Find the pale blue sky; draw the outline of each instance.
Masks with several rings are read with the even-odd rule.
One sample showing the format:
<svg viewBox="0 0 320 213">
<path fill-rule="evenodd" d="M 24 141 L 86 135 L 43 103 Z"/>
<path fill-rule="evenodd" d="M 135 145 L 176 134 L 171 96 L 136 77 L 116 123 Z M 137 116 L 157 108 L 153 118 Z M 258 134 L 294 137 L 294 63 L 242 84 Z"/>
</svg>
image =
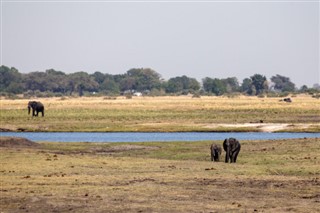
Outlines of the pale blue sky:
<svg viewBox="0 0 320 213">
<path fill-rule="evenodd" d="M 265 75 L 269 78 L 274 75 L 279 74 L 289 77 L 299 87 L 305 84 L 309 86 L 319 82 L 319 1 L 256 1 L 176 2 L 114 2 L 98 1 L 94 2 L 78 1 L 17 1 L 1 0 L 1 21 L 2 25 L 1 34 L 1 63 L 7 66 L 15 66 L 20 72 L 41 71 L 52 68 L 69 73 L 79 71 L 84 71 L 91 73 L 97 71 L 113 74 L 122 74 L 131 68 L 149 67 L 161 74 L 164 79 L 184 75 L 197 78 L 200 82 L 204 77 L 218 78 L 237 77 L 240 82 L 245 78 L 257 73 Z"/>
</svg>

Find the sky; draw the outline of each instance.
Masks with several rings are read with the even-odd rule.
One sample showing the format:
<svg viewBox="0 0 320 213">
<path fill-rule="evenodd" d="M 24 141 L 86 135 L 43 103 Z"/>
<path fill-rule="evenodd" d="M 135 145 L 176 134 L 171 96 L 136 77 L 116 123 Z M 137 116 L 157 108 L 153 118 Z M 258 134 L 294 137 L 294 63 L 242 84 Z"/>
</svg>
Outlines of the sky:
<svg viewBox="0 0 320 213">
<path fill-rule="evenodd" d="M 44 71 L 51 68 L 68 73 L 83 71 L 90 73 L 99 72 L 113 74 L 123 74 L 132 68 L 151 68 L 160 74 L 165 81 L 173 77 L 185 75 L 201 81 L 204 77 L 217 78 L 237 77 L 239 82 L 255 74 L 265 75 L 268 79 L 278 74 L 288 77 L 298 87 L 305 85 L 310 87 L 316 83 L 320 83 L 319 26 L 319 0 L 309 1 L 262 0 L 240 1 L 120 1 L 98 1 L 48 0 L 44 1 L 34 0 L 0 0 L 1 24 L 1 64 L 10 67 L 14 67 L 24 74 L 33 71 Z"/>
</svg>

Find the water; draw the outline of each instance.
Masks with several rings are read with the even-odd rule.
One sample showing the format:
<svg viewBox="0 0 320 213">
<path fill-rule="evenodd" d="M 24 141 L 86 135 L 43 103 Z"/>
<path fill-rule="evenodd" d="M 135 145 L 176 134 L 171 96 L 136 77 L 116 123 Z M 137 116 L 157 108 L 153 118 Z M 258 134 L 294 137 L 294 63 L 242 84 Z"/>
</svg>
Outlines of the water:
<svg viewBox="0 0 320 213">
<path fill-rule="evenodd" d="M 0 135 L 3 136 L 10 136 L 23 137 L 33 141 L 67 142 L 131 142 L 166 141 L 192 141 L 215 140 L 224 140 L 225 138 L 234 137 L 240 140 L 259 140 L 280 139 L 307 138 L 320 138 L 320 133 L 277 133 L 255 132 L 227 133 L 213 132 L 215 133 L 207 132 L 188 132 L 166 133 L 159 133 L 155 132 L 149 133 L 124 132 L 110 133 L 101 133 L 79 132 L 57 132 L 53 133 L 45 132 L 1 132 Z"/>
</svg>

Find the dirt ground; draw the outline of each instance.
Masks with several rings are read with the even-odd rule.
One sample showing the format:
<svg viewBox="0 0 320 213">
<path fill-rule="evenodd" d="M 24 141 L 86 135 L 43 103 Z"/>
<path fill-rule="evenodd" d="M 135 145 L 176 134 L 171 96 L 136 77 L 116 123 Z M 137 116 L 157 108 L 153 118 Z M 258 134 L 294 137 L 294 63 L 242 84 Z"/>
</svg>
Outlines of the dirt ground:
<svg viewBox="0 0 320 213">
<path fill-rule="evenodd" d="M 1 162 L 0 175 L 1 179 L 0 200 L 0 206 L 1 212 L 318 212 L 320 203 L 319 153 L 320 147 L 320 139 L 304 139 L 272 141 L 243 141 L 238 164 L 227 164 L 223 162 L 210 162 L 208 152 L 210 142 L 180 143 L 101 144 L 83 143 L 36 143 L 21 139 L 0 137 L 0 156 Z M 180 159 L 176 156 L 160 156 L 161 152 L 166 153 L 175 152 L 177 150 L 185 155 Z"/>
</svg>

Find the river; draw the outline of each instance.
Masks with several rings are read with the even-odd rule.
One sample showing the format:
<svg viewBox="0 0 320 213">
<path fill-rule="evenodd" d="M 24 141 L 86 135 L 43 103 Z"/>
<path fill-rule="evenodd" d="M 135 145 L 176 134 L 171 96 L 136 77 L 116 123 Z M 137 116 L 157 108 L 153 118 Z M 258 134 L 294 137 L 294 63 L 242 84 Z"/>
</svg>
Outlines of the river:
<svg viewBox="0 0 320 213">
<path fill-rule="evenodd" d="M 177 132 L 173 133 L 153 132 L 145 132 L 141 133 L 133 132 L 118 132 L 114 133 L 88 132 L 19 132 L 0 132 L 0 136 L 10 136 L 23 137 L 33 141 L 67 142 L 140 142 L 159 141 L 163 142 L 170 141 L 192 141 L 215 140 L 224 140 L 225 138 L 234 137 L 240 140 L 261 140 L 282 139 L 305 138 L 320 138 L 320 133 L 277 133 L 255 132 L 222 132 Z"/>
</svg>

